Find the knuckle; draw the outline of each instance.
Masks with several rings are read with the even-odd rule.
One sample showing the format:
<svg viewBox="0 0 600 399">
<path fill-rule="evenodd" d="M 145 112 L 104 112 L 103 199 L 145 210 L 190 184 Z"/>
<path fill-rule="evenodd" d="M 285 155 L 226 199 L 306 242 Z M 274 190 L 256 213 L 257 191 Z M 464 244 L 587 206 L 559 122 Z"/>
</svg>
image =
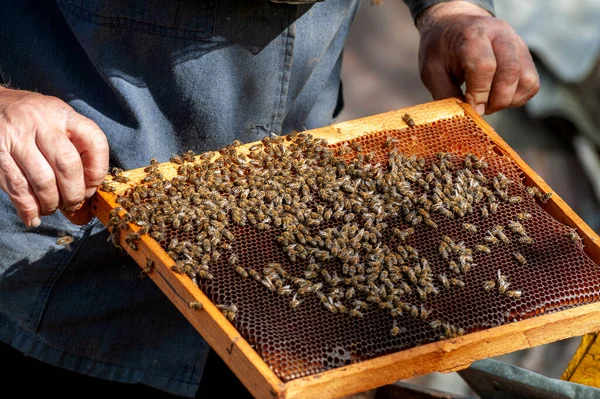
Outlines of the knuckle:
<svg viewBox="0 0 600 399">
<path fill-rule="evenodd" d="M 55 167 L 57 172 L 62 175 L 67 175 L 71 176 L 80 172 L 81 168 L 81 160 L 79 154 L 75 151 L 70 151 L 61 151 L 56 158 Z"/>
<path fill-rule="evenodd" d="M 473 72 L 484 75 L 491 75 L 495 74 L 497 67 L 496 61 L 488 57 L 479 59 L 475 64 Z"/>
<path fill-rule="evenodd" d="M 51 191 L 56 189 L 56 182 L 54 176 L 46 173 L 39 173 L 35 178 L 31 179 L 31 184 L 35 192 L 44 193 Z"/>
<path fill-rule="evenodd" d="M 521 78 L 522 91 L 526 93 L 531 94 L 532 96 L 538 92 L 540 88 L 540 81 L 537 74 L 531 72 L 527 72 L 522 74 Z"/>
</svg>

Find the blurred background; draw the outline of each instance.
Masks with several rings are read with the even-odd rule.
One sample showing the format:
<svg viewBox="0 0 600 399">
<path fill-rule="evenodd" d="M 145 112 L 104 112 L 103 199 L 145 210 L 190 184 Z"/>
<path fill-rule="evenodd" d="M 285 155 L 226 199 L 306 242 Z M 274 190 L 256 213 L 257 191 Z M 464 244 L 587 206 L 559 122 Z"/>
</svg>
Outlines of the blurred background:
<svg viewBox="0 0 600 399">
<path fill-rule="evenodd" d="M 505 110 L 484 118 L 496 131 L 567 203 L 594 231 L 600 231 L 600 163 L 598 153 L 600 138 L 600 71 L 596 66 L 600 48 L 600 0 L 580 0 L 576 2 L 566 2 L 558 0 L 495 0 L 496 16 L 509 22 L 529 46 L 537 65 L 541 80 L 541 90 L 525 107 Z M 347 40 L 342 73 L 345 107 L 337 122 L 354 119 L 431 101 L 431 96 L 420 81 L 417 61 L 419 36 L 407 6 L 400 0 L 364 0 Z M 501 356 L 495 359 L 519 366 L 551 378 L 560 378 L 580 342 L 579 337 Z M 457 373 L 432 373 L 406 382 L 461 395 L 476 397 Z"/>
</svg>

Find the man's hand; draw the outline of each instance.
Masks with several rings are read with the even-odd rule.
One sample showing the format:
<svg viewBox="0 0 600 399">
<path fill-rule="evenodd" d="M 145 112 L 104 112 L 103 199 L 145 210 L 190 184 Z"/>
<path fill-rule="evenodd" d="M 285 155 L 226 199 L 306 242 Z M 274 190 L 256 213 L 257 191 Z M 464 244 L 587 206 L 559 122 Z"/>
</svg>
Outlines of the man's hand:
<svg viewBox="0 0 600 399">
<path fill-rule="evenodd" d="M 40 223 L 40 216 L 53 214 L 59 208 L 68 219 L 77 224 L 86 224 L 92 217 L 89 206 L 81 208 L 83 201 L 91 197 L 107 173 L 108 167 L 108 145 L 105 135 L 94 122 L 74 111 L 68 104 L 57 98 L 26 91 L 0 88 L 0 188 L 8 194 L 20 217 L 28 227 L 37 227 Z"/>
<path fill-rule="evenodd" d="M 518 107 L 523 105 L 539 91 L 539 77 L 527 46 L 508 23 L 493 17 L 485 10 L 471 3 L 463 1 L 451 1 L 437 4 L 425 10 L 416 23 L 421 36 L 419 55 L 419 64 L 422 81 L 431 93 L 435 100 L 451 97 L 463 98 L 460 87 L 464 81 L 466 85 L 464 97 L 480 114 L 490 114 L 508 107 Z"/>
</svg>

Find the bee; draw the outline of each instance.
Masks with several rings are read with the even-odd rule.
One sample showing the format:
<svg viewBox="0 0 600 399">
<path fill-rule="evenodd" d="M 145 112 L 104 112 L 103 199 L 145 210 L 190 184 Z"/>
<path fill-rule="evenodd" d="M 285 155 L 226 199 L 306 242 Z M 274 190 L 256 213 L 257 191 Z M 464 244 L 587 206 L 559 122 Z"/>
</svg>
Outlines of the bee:
<svg viewBox="0 0 600 399">
<path fill-rule="evenodd" d="M 471 233 L 475 233 L 479 230 L 477 228 L 474 224 L 468 223 L 463 223 L 463 229 Z"/>
<path fill-rule="evenodd" d="M 532 245 L 535 241 L 534 239 L 528 236 L 523 236 L 518 239 L 518 241 L 519 243 L 528 245 Z"/>
<path fill-rule="evenodd" d="M 498 285 L 498 290 L 500 294 L 505 294 L 510 284 L 507 280 L 505 276 L 501 274 L 500 270 L 498 270 L 498 279 L 497 277 Z"/>
<path fill-rule="evenodd" d="M 517 195 L 518 196 L 512 196 L 508 198 L 508 203 L 512 204 L 521 203 L 522 201 L 522 197 Z"/>
<path fill-rule="evenodd" d="M 498 245 L 500 242 L 500 240 L 488 231 L 489 235 L 485 236 L 484 239 L 485 242 L 494 245 Z"/>
<path fill-rule="evenodd" d="M 257 281 L 261 281 L 262 277 L 260 273 L 254 269 L 250 269 L 248 272 L 251 277 L 255 280 Z"/>
<path fill-rule="evenodd" d="M 235 304 L 231 304 L 228 306 L 224 307 L 224 309 L 222 309 L 223 314 L 226 315 L 226 316 L 229 321 L 233 321 L 236 317 L 238 312 L 238 308 Z"/>
<path fill-rule="evenodd" d="M 438 278 L 440 282 L 443 286 L 444 288 L 449 289 L 450 287 L 450 283 L 448 279 L 445 274 L 440 274 L 438 277 Z"/>
<path fill-rule="evenodd" d="M 393 326 L 390 332 L 390 334 L 394 337 L 398 335 L 402 332 L 403 328 L 402 330 L 397 324 L 396 320 L 394 320 Z"/>
<path fill-rule="evenodd" d="M 430 327 L 431 328 L 435 330 L 440 329 L 443 323 L 441 320 L 437 319 L 435 320 L 434 320 L 429 323 Z"/>
<path fill-rule="evenodd" d="M 64 247 L 68 250 L 70 251 L 71 249 L 71 244 L 75 241 L 74 237 L 65 233 L 65 234 L 57 238 L 56 243 L 58 245 L 60 245 Z"/>
<path fill-rule="evenodd" d="M 421 305 L 420 310 L 420 319 L 422 320 L 426 320 L 430 313 L 423 305 Z"/>
<path fill-rule="evenodd" d="M 528 235 L 527 234 L 524 228 L 521 223 L 515 221 L 511 221 L 508 225 L 509 228 L 513 233 L 518 234 L 524 236 Z"/>
<path fill-rule="evenodd" d="M 196 310 L 204 309 L 203 308 L 203 304 L 197 301 L 192 301 L 188 303 L 189 308 Z"/>
<path fill-rule="evenodd" d="M 394 234 L 402 241 L 404 241 L 410 236 L 414 233 L 414 228 L 410 227 L 409 228 L 402 230 L 395 228 L 394 230 Z"/>
<path fill-rule="evenodd" d="M 488 254 L 492 253 L 491 252 L 491 250 L 485 245 L 481 244 L 477 244 L 476 246 L 475 244 L 475 250 L 481 253 Z"/>
<path fill-rule="evenodd" d="M 481 208 L 481 216 L 485 219 L 487 219 L 489 216 L 489 212 L 487 206 L 484 204 Z"/>
<path fill-rule="evenodd" d="M 510 239 L 504 234 L 502 225 L 501 227 L 500 225 L 496 226 L 492 229 L 491 233 L 497 237 L 505 244 L 510 244 Z"/>
<path fill-rule="evenodd" d="M 522 212 L 517 214 L 517 219 L 520 221 L 529 220 L 533 217 L 532 216 L 530 213 L 526 212 Z"/>
<path fill-rule="evenodd" d="M 301 301 L 296 298 L 296 293 L 290 302 L 289 305 L 289 307 L 293 310 L 294 310 L 300 305 Z"/>
<path fill-rule="evenodd" d="M 512 298 L 518 299 L 521 297 L 522 293 L 520 290 L 508 290 L 505 292 L 505 296 Z"/>
<path fill-rule="evenodd" d="M 546 202 L 547 204 L 548 200 L 554 195 L 550 192 L 543 194 L 540 199 L 541 202 L 545 204 Z"/>
<path fill-rule="evenodd" d="M 363 318 L 363 314 L 360 310 L 359 308 L 355 308 L 350 311 L 350 316 L 357 318 Z"/>
<path fill-rule="evenodd" d="M 115 187 L 110 185 L 107 181 L 103 181 L 100 186 L 99 188 L 101 191 L 108 192 L 115 192 L 116 190 L 116 188 Z"/>
<path fill-rule="evenodd" d="M 114 181 L 121 183 L 126 183 L 130 181 L 131 180 L 127 177 L 123 175 L 119 174 L 114 177 Z"/>
<path fill-rule="evenodd" d="M 424 222 L 429 228 L 433 229 L 437 229 L 438 227 L 437 223 L 432 219 L 430 218 L 426 218 L 425 217 Z"/>
<path fill-rule="evenodd" d="M 415 305 L 411 305 L 410 308 L 410 313 L 411 317 L 415 318 L 415 319 L 419 317 L 419 308 Z"/>
<path fill-rule="evenodd" d="M 415 125 L 415 123 L 411 116 L 407 113 L 406 113 L 402 116 L 402 120 L 410 127 L 416 126 Z"/>
<path fill-rule="evenodd" d="M 452 278 L 450 279 L 450 283 L 452 286 L 456 286 L 460 288 L 464 288 L 465 286 L 465 282 L 457 278 Z"/>
<path fill-rule="evenodd" d="M 527 262 L 526 258 L 519 252 L 513 252 L 513 256 L 517 262 L 521 265 L 525 265 Z"/>
<path fill-rule="evenodd" d="M 170 162 L 172 163 L 179 164 L 183 164 L 184 162 L 183 158 L 181 156 L 174 154 L 170 157 Z"/>
<path fill-rule="evenodd" d="M 236 272 L 244 278 L 247 278 L 249 275 L 245 268 L 244 268 L 241 266 L 236 266 L 235 269 Z"/>
<path fill-rule="evenodd" d="M 496 287 L 496 282 L 493 280 L 487 280 L 489 281 L 485 281 L 483 285 L 485 291 L 490 292 Z"/>
<path fill-rule="evenodd" d="M 573 229 L 566 233 L 565 234 L 573 244 L 580 245 L 582 245 L 582 239 L 579 235 L 575 229 Z"/>
<path fill-rule="evenodd" d="M 540 197 L 541 195 L 541 193 L 539 189 L 535 186 L 527 186 L 526 189 L 526 193 L 531 197 Z"/>
<path fill-rule="evenodd" d="M 497 202 L 493 202 L 489 204 L 490 211 L 493 215 L 494 214 L 498 211 L 499 203 Z"/>
</svg>

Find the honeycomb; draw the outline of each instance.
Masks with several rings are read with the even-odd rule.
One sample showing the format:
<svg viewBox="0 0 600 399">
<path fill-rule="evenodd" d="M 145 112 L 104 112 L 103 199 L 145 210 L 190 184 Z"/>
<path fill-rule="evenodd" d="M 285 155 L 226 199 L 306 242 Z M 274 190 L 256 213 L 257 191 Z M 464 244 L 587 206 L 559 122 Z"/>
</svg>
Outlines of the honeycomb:
<svg viewBox="0 0 600 399">
<path fill-rule="evenodd" d="M 115 236 L 125 223 L 136 223 L 143 230 L 126 238 L 134 250 L 140 234 L 151 234 L 174 261 L 173 271 L 187 274 L 222 311 L 280 379 L 284 382 L 428 343 L 597 301 L 600 289 L 600 268 L 583 252 L 583 246 L 575 230 L 555 220 L 542 206 L 549 199 L 529 186 L 513 159 L 497 150 L 486 134 L 467 117 L 455 117 L 423 125 L 410 124 L 406 129 L 370 133 L 350 141 L 329 145 L 304 134 L 264 140 L 244 156 L 237 152 L 238 142 L 213 154 L 177 156 L 171 159 L 179 168 L 178 176 L 168 181 L 155 172 L 156 161 L 147 168 L 148 178 L 117 198 L 122 208 L 112 212 L 109 227 Z M 436 199 L 435 181 L 437 187 L 459 206 Z M 477 198 L 478 187 L 488 187 L 483 198 Z M 275 207 L 285 211 L 273 214 Z M 296 150 L 304 145 L 304 154 Z"/>
</svg>

